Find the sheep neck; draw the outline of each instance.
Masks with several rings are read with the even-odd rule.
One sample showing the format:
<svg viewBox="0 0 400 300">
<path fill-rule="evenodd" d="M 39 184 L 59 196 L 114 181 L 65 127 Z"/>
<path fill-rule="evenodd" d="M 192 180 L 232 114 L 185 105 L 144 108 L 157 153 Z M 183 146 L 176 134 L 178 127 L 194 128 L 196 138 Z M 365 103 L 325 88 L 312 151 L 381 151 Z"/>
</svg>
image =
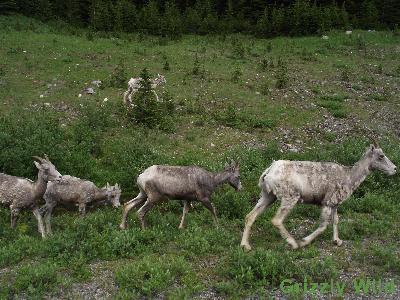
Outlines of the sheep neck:
<svg viewBox="0 0 400 300">
<path fill-rule="evenodd" d="M 214 175 L 214 187 L 216 187 L 225 183 L 228 181 L 230 174 L 230 173 L 224 170 L 224 171 L 218 173 Z"/>
<path fill-rule="evenodd" d="M 102 189 L 97 188 L 95 192 L 94 199 L 96 201 L 100 201 L 106 199 L 107 199 L 107 189 L 104 188 Z"/>
<path fill-rule="evenodd" d="M 45 180 L 44 175 L 42 171 L 39 171 L 37 180 L 36 181 L 33 185 L 34 185 L 34 192 L 35 198 L 41 198 L 44 194 L 46 190 L 47 186 L 47 180 Z"/>
<path fill-rule="evenodd" d="M 357 189 L 370 173 L 370 158 L 365 154 L 350 170 L 350 181 L 349 185 L 352 192 Z"/>
</svg>

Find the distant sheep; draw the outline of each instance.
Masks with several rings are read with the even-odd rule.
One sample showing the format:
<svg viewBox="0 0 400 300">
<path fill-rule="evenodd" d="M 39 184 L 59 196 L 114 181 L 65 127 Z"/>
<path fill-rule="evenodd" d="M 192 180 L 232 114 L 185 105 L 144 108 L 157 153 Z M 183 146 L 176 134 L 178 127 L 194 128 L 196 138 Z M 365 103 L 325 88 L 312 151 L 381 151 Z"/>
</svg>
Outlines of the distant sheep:
<svg viewBox="0 0 400 300">
<path fill-rule="evenodd" d="M 131 106 L 132 104 L 132 96 L 138 91 L 141 86 L 141 83 L 143 79 L 139 77 L 140 78 L 131 78 L 128 83 L 128 89 L 124 94 L 123 101 L 125 105 Z M 157 101 L 159 101 L 159 98 L 157 94 L 154 90 L 157 86 L 161 86 L 165 84 L 166 84 L 166 80 L 165 76 L 159 74 L 156 78 L 151 80 L 151 84 L 152 92 L 153 92 L 155 96 Z"/>
</svg>

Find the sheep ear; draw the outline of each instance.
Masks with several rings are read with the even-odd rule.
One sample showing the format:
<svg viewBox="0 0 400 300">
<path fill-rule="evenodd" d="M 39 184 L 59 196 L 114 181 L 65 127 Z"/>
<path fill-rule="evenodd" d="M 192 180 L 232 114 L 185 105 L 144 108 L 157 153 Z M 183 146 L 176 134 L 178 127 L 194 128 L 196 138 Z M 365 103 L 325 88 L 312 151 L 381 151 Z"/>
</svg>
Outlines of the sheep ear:
<svg viewBox="0 0 400 300">
<path fill-rule="evenodd" d="M 41 164 L 35 161 L 34 162 L 34 163 L 37 168 L 37 169 L 41 169 Z"/>
<path fill-rule="evenodd" d="M 371 144 L 370 147 L 370 151 L 374 151 L 376 147 L 374 146 L 376 145 Z"/>
<path fill-rule="evenodd" d="M 46 153 L 45 155 L 45 159 L 48 161 L 50 161 Z"/>
</svg>

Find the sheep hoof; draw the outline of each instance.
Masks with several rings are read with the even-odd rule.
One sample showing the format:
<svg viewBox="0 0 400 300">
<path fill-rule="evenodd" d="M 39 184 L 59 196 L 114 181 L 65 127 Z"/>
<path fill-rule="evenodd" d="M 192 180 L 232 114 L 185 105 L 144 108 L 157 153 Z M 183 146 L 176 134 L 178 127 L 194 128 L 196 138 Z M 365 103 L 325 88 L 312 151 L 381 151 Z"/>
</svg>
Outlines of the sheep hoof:
<svg viewBox="0 0 400 300">
<path fill-rule="evenodd" d="M 120 224 L 119 227 L 121 230 L 125 230 L 126 229 L 126 225 L 124 224 Z"/>
<path fill-rule="evenodd" d="M 251 247 L 249 244 L 241 244 L 242 249 L 246 251 L 246 252 L 251 251 L 252 248 Z"/>
<path fill-rule="evenodd" d="M 306 240 L 302 240 L 297 243 L 297 248 L 292 248 L 295 249 L 305 247 L 305 246 L 309 244 L 308 243 Z"/>
<path fill-rule="evenodd" d="M 335 240 L 334 239 L 334 244 L 338 246 L 341 246 L 343 244 L 343 240 L 339 239 Z"/>
</svg>

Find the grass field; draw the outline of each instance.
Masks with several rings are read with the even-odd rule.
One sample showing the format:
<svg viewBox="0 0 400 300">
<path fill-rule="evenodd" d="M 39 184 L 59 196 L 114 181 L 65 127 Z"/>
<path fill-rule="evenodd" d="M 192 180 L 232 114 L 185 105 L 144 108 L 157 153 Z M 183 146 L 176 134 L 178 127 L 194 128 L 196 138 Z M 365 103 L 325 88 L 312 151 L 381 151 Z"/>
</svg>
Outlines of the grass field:
<svg viewBox="0 0 400 300">
<path fill-rule="evenodd" d="M 332 226 L 308 248 L 291 251 L 270 221 L 277 208 L 276 203 L 256 220 L 251 238 L 254 251 L 245 254 L 239 247 L 245 216 L 259 199 L 258 178 L 264 169 L 276 159 L 325 160 L 350 165 L 360 159 L 374 132 L 386 154 L 396 165 L 400 165 L 400 36 L 390 32 L 354 31 L 351 36 L 340 32 L 328 32 L 328 41 L 318 37 L 261 39 L 240 35 L 218 36 L 186 36 L 176 41 L 138 35 L 90 33 L 58 24 L 46 25 L 27 18 L 1 16 L 0 24 L 0 172 L 35 179 L 36 173 L 31 156 L 47 153 L 61 173 L 89 179 L 102 186 L 107 182 L 122 184 L 122 201 L 132 199 L 137 193 L 136 176 L 152 164 L 197 165 L 218 172 L 231 157 L 240 161 L 243 190 L 237 193 L 228 186 L 218 189 L 213 198 L 221 224 L 215 229 L 210 213 L 198 204 L 188 213 L 186 230 L 177 230 L 182 207 L 177 201 L 154 208 L 147 216 L 149 229 L 142 231 L 134 211 L 129 215 L 129 230 L 119 231 L 121 211 L 110 207 L 91 210 L 83 219 L 76 212 L 57 209 L 52 220 L 54 235 L 45 240 L 41 240 L 33 214 L 27 211 L 20 217 L 16 231 L 10 229 L 8 208 L 0 208 L 0 298 L 157 298 L 229 298 L 283 296 L 279 286 L 283 280 L 324 282 L 337 281 L 349 283 L 356 278 L 395 280 L 395 291 L 387 295 L 388 299 L 399 297 L 400 259 L 400 175 L 390 177 L 374 172 L 340 209 L 339 235 L 346 242 L 339 248 L 331 242 Z M 164 74 L 167 80 L 165 87 L 175 103 L 175 113 L 164 130 L 151 129 L 135 124 L 124 111 L 122 103 L 123 88 L 116 88 L 106 84 L 93 95 L 77 96 L 94 80 L 109 81 L 110 75 L 122 60 L 127 77 L 137 77 L 145 66 L 153 75 Z M 298 239 L 316 228 L 319 218 L 319 207 L 299 205 L 288 218 L 286 225 Z M 304 294 L 299 290 L 285 296 L 301 300 Z M 353 295 L 350 285 L 345 295 Z M 170 68 L 164 71 L 166 60 Z"/>
</svg>

